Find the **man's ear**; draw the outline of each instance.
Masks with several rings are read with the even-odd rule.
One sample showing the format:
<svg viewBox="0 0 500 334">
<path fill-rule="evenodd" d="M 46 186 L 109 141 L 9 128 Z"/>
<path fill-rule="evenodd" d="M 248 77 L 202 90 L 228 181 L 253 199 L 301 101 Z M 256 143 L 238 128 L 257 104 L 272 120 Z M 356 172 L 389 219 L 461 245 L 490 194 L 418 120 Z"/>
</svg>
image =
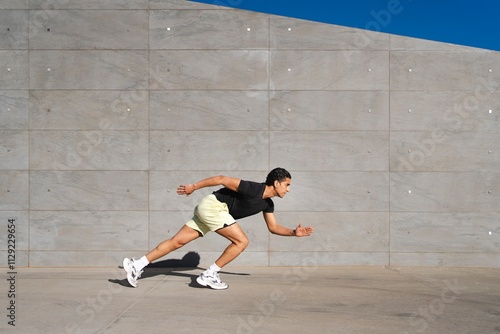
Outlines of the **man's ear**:
<svg viewBox="0 0 500 334">
<path fill-rule="evenodd" d="M 275 179 L 273 187 L 274 186 L 276 188 L 278 186 L 279 182 L 280 181 L 276 180 Z"/>
</svg>

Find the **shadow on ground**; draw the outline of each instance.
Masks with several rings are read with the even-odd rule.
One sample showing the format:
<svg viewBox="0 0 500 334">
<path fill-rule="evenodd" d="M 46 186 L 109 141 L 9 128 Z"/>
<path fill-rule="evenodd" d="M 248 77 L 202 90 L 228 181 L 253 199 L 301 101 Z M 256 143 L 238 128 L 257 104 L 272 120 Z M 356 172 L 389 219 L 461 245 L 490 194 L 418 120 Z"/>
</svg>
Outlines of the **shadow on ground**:
<svg viewBox="0 0 500 334">
<path fill-rule="evenodd" d="M 205 270 L 205 268 L 199 268 L 200 259 L 201 259 L 198 253 L 194 252 L 189 252 L 180 259 L 168 259 L 151 263 L 145 268 L 140 278 L 140 280 L 161 275 L 168 275 L 172 276 L 185 277 L 191 280 L 189 286 L 195 288 L 207 288 L 200 285 L 195 281 L 199 274 L 185 273 L 194 269 Z M 131 287 L 126 278 L 125 272 L 123 272 L 124 276 L 124 279 L 108 279 L 109 282 L 128 287 Z M 237 275 L 250 275 L 246 273 L 238 273 L 221 271 L 222 274 Z"/>
</svg>

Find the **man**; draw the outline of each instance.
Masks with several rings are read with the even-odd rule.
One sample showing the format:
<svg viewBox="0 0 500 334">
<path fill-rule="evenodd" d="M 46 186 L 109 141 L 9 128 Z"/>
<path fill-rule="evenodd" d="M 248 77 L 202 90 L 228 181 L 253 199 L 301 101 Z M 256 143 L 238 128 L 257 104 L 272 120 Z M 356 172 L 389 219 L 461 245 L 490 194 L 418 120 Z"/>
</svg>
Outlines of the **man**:
<svg viewBox="0 0 500 334">
<path fill-rule="evenodd" d="M 248 246 L 248 238 L 236 220 L 262 212 L 265 221 L 270 232 L 277 235 L 302 237 L 311 235 L 315 229 L 311 227 L 303 227 L 300 223 L 296 229 L 289 229 L 278 224 L 274 215 L 274 204 L 271 198 L 276 196 L 283 198 L 289 190 L 291 179 L 290 173 L 282 168 L 275 168 L 268 174 L 265 183 L 260 183 L 242 180 L 226 176 L 213 176 L 192 184 L 180 185 L 177 189 L 177 194 L 188 196 L 196 190 L 207 187 L 218 186 L 224 187 L 205 197 L 195 208 L 193 217 L 170 239 L 163 241 L 155 248 L 138 260 L 126 258 L 123 261 L 123 267 L 127 274 L 127 280 L 133 287 L 137 287 L 137 281 L 146 266 L 156 260 L 198 238 L 203 236 L 211 230 L 228 239 L 231 243 L 217 260 L 197 278 L 198 284 L 219 290 L 228 288 L 228 285 L 220 280 L 219 271 L 238 256 Z"/>
</svg>

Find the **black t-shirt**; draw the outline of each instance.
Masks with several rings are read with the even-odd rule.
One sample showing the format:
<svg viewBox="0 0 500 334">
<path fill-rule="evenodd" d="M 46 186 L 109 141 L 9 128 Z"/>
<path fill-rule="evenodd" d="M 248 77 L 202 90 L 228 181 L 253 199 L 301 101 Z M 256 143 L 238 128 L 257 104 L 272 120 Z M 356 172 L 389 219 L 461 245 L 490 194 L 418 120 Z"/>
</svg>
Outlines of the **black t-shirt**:
<svg viewBox="0 0 500 334">
<path fill-rule="evenodd" d="M 265 183 L 260 183 L 249 181 L 241 180 L 237 192 L 231 190 L 226 188 L 222 188 L 214 192 L 213 193 L 219 201 L 227 204 L 231 216 L 236 219 L 244 218 L 261 212 L 266 212 L 270 213 L 274 212 L 274 203 L 270 198 L 266 199 L 262 198 L 265 188 Z"/>
</svg>

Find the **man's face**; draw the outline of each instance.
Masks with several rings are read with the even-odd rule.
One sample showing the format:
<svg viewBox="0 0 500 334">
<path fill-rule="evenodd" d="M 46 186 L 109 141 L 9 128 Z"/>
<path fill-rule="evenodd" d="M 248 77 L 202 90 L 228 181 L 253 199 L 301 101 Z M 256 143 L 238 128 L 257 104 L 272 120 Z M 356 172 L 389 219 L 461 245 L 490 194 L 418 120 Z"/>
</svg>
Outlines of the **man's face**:
<svg viewBox="0 0 500 334">
<path fill-rule="evenodd" d="M 289 178 L 287 178 L 281 182 L 277 181 L 275 181 L 274 186 L 274 188 L 278 197 L 283 198 L 290 189 L 289 188 L 291 183 L 291 179 Z"/>
</svg>

